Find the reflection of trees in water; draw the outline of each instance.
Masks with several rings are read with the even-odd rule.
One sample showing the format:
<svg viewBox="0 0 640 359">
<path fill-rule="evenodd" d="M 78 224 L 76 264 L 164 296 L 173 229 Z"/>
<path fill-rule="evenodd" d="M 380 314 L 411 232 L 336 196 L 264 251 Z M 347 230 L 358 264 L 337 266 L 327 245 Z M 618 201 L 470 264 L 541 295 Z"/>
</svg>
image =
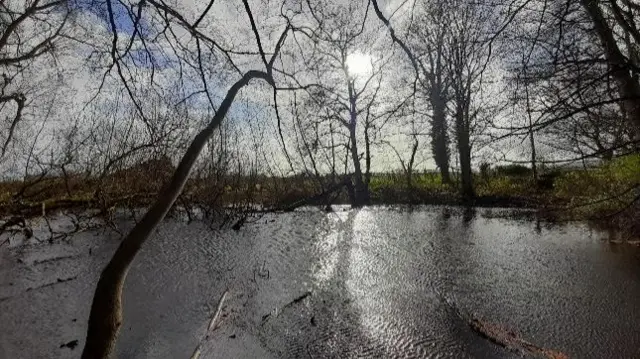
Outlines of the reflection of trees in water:
<svg viewBox="0 0 640 359">
<path fill-rule="evenodd" d="M 464 207 L 442 207 L 442 208 L 436 220 L 436 226 L 439 231 L 449 229 L 450 220 L 453 216 L 460 217 L 462 221 L 462 227 L 466 229 L 476 217 L 477 213 L 477 209 L 472 206 L 466 206 Z"/>
<path fill-rule="evenodd" d="M 465 228 L 468 227 L 471 222 L 475 219 L 476 213 L 476 208 L 471 206 L 465 206 L 463 210 L 462 218 L 463 220 L 463 225 Z"/>
<path fill-rule="evenodd" d="M 436 222 L 438 227 L 438 229 L 442 230 L 447 228 L 448 226 L 448 222 L 451 217 L 451 211 L 449 207 L 442 207 L 442 209 L 439 217 Z"/>
</svg>

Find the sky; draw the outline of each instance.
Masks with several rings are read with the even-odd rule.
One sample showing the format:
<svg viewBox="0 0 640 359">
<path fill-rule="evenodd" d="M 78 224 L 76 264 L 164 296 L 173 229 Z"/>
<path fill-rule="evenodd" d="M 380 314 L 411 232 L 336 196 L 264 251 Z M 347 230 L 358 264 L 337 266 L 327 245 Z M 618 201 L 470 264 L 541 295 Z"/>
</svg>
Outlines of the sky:
<svg viewBox="0 0 640 359">
<path fill-rule="evenodd" d="M 74 36 L 93 44 L 98 44 L 99 52 L 91 46 L 70 41 L 58 57 L 55 70 L 65 74 L 65 80 L 49 93 L 71 93 L 73 98 L 54 97 L 55 102 L 63 104 L 56 113 L 48 113 L 38 145 L 43 155 L 62 145 L 55 137 L 70 125 L 69 118 L 79 119 L 87 131 L 98 122 L 105 130 L 100 135 L 113 131 L 109 146 L 130 145 L 139 138 L 117 136 L 131 123 L 142 132 L 144 127 L 140 120 L 130 120 L 135 104 L 130 101 L 115 68 L 103 76 L 110 63 L 109 49 L 113 33 L 104 0 L 75 0 L 74 5 L 78 14 L 71 32 Z M 155 61 L 153 69 L 148 61 L 141 61 L 142 42 L 136 40 L 133 45 L 134 52 L 123 62 L 127 66 L 124 72 L 137 101 L 144 111 L 153 112 L 156 96 L 167 102 L 164 112 L 190 137 L 205 123 L 213 111 L 205 94 L 191 95 L 206 85 L 216 108 L 230 86 L 239 77 L 219 51 L 212 51 L 201 43 L 203 54 L 208 55 L 203 66 L 204 84 L 195 60 L 187 51 L 196 51 L 197 44 L 184 29 L 172 24 L 173 34 L 167 39 L 160 37 L 150 44 Z M 270 164 L 282 171 L 287 171 L 286 159 L 281 149 L 271 91 L 267 85 L 256 81 L 242 91 L 227 119 L 241 137 L 238 146 L 250 156 L 254 154 L 254 134 L 259 133 Z M 408 63 L 402 52 L 391 43 L 388 33 L 370 8 L 364 33 L 374 40 L 366 42 L 372 46 L 353 46 L 347 62 L 353 76 L 365 79 L 371 71 L 370 59 L 387 56 L 392 59 L 385 71 L 383 97 L 396 102 L 407 89 L 399 80 L 405 75 L 397 68 L 406 68 Z M 256 51 L 255 39 L 249 30 L 249 21 L 240 2 L 218 0 L 198 28 L 225 48 L 237 51 Z M 381 132 L 380 143 L 373 148 L 373 172 L 399 170 L 401 166 L 395 154 L 385 142 L 406 154 L 410 145 L 407 125 L 390 123 Z M 283 28 L 278 6 L 264 7 L 269 2 L 253 1 L 251 5 L 265 50 L 270 52 Z M 283 91 L 278 96 L 286 148 L 294 155 L 299 145 L 299 135 L 293 129 L 294 119 L 288 106 L 292 100 L 292 93 Z M 119 37 L 118 47 L 122 52 L 133 32 L 133 21 L 121 1 L 113 1 L 114 20 Z M 402 29 L 410 14 L 411 1 L 394 0 L 380 3 L 386 15 L 395 14 L 391 19 L 394 27 Z M 188 20 L 193 21 L 207 3 L 188 0 L 177 0 L 177 7 Z M 258 56 L 229 55 L 242 71 L 264 68 Z M 300 62 L 301 50 L 314 53 L 309 44 L 302 50 L 290 35 L 283 49 L 284 58 Z M 418 161 L 420 169 L 435 169 L 429 152 L 429 137 L 422 136 Z M 157 18 L 150 17 L 145 9 L 141 22 L 150 34 L 158 28 Z M 39 129 L 46 106 L 33 106 L 41 110 L 32 112 L 32 126 Z M 526 156 L 517 140 L 509 146 L 514 157 Z M 34 73 L 41 73 L 44 82 L 49 72 L 38 71 L 51 65 L 43 59 L 41 64 L 34 66 Z M 298 26 L 312 25 L 313 19 L 299 15 L 294 20 Z M 108 147 L 86 153 L 88 161 L 90 156 L 114 148 Z M 314 74 L 304 73 L 298 78 L 310 81 L 314 80 Z M 373 94 L 372 87 L 362 95 L 364 99 Z M 455 167 L 456 161 L 452 154 L 451 164 Z M 335 79 L 344 82 L 339 73 Z M 341 86 L 343 96 L 347 86 Z M 309 116 L 304 123 L 311 123 Z M 360 125 L 360 141 L 363 136 Z M 312 117 L 318 113 L 307 113 Z M 403 4 L 402 10 L 396 11 Z"/>
</svg>

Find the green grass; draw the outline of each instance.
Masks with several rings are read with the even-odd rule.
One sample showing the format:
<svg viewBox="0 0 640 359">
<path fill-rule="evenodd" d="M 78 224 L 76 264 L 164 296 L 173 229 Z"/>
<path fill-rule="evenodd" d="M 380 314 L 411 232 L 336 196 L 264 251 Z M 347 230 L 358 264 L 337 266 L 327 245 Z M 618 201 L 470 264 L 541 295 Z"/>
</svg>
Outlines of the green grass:
<svg viewBox="0 0 640 359">
<path fill-rule="evenodd" d="M 536 197 L 540 195 L 540 190 L 536 190 L 536 185 L 531 177 L 515 176 L 498 175 L 487 178 L 476 178 L 476 194 L 479 196 L 501 196 L 524 197 Z"/>
<path fill-rule="evenodd" d="M 638 188 L 640 184 L 640 155 L 630 155 L 618 158 L 602 166 L 587 170 L 567 172 L 561 175 L 554 183 L 554 195 L 559 198 L 564 199 L 576 214 L 591 217 L 613 213 L 625 209 L 638 195 Z"/>
</svg>

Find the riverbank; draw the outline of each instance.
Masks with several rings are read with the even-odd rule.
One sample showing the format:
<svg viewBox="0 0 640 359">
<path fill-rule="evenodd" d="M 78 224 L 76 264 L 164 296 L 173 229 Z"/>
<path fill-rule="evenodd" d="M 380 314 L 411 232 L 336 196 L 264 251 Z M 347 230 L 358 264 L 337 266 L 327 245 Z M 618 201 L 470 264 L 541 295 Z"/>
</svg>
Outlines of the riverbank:
<svg viewBox="0 0 640 359">
<path fill-rule="evenodd" d="M 369 186 L 372 205 L 412 204 L 417 205 L 455 205 L 485 207 L 531 208 L 546 221 L 590 221 L 602 227 L 624 231 L 629 238 L 640 237 L 640 204 L 640 155 L 619 158 L 598 167 L 578 169 L 547 168 L 535 180 L 528 168 L 521 166 L 483 167 L 481 173 L 474 174 L 475 198 L 464 198 L 459 195 L 456 175 L 451 183 L 443 184 L 439 174 L 431 172 L 413 174 L 410 179 L 403 173 L 375 173 L 370 175 Z M 16 220 L 63 211 L 79 211 L 93 209 L 96 216 L 107 218 L 117 209 L 139 209 L 151 204 L 164 183 L 170 178 L 173 169 L 165 162 L 155 162 L 155 167 L 145 163 L 99 178 L 75 175 L 41 177 L 0 183 L 0 216 Z M 200 178 L 196 176 L 188 182 L 176 205 L 187 211 L 198 211 L 214 215 L 222 208 L 235 208 L 237 213 L 250 212 L 258 208 L 262 211 L 290 210 L 302 205 L 348 204 L 350 199 L 345 186 L 339 186 L 341 179 L 329 176 L 319 177 L 307 176 L 271 177 L 257 176 L 224 176 L 217 178 Z"/>
</svg>

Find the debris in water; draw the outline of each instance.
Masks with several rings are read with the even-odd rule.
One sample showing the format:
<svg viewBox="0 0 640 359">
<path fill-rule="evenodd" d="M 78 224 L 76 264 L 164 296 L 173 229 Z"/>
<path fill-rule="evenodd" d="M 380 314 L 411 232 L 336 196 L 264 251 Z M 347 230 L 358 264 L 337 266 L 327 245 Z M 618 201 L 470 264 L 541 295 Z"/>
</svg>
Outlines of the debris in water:
<svg viewBox="0 0 640 359">
<path fill-rule="evenodd" d="M 218 303 L 217 309 L 213 317 L 212 318 L 208 327 L 208 332 L 210 332 L 216 329 L 218 323 L 217 323 L 221 313 L 224 302 L 228 293 L 228 290 L 225 290 Z"/>
<path fill-rule="evenodd" d="M 465 313 L 453 302 L 446 297 L 441 295 L 443 302 L 452 310 L 453 314 L 457 316 L 462 320 L 477 334 L 493 343 L 506 349 L 524 354 L 525 353 L 548 359 L 569 359 L 568 355 L 558 351 L 548 349 L 538 346 L 523 339 L 514 331 L 506 328 L 498 324 L 488 322 L 478 318 L 474 315 L 470 313 Z"/>
<path fill-rule="evenodd" d="M 280 309 L 276 308 L 273 311 L 262 316 L 262 325 L 271 317 L 272 313 L 275 313 L 275 316 L 278 316 L 278 312 L 283 310 L 293 305 L 302 301 L 306 298 L 310 296 L 311 296 L 312 292 L 308 291 L 295 298 L 290 302 L 281 307 Z"/>
<path fill-rule="evenodd" d="M 521 338 L 516 333 L 501 326 L 493 323 L 486 322 L 476 318 L 472 318 L 468 323 L 471 329 L 481 336 L 497 345 L 498 345 L 507 349 L 520 351 L 550 359 L 568 359 L 569 357 L 564 353 L 540 347 Z"/>
<path fill-rule="evenodd" d="M 34 260 L 31 265 L 36 265 L 48 263 L 58 261 L 60 260 L 71 259 L 79 257 L 78 255 L 65 255 L 61 256 L 49 258 L 38 260 Z"/>
<path fill-rule="evenodd" d="M 26 291 L 28 292 L 35 289 L 39 289 L 55 285 L 55 284 L 67 282 L 73 280 L 77 278 L 77 276 L 72 276 L 74 277 L 64 278 L 57 278 L 56 282 L 49 283 L 36 287 L 27 288 Z"/>
<path fill-rule="evenodd" d="M 64 347 L 71 349 L 71 350 L 76 349 L 74 348 L 78 346 L 78 340 L 73 340 L 67 343 L 63 343 L 65 344 L 60 345 L 60 348 L 66 348 Z"/>
<path fill-rule="evenodd" d="M 191 359 L 197 359 L 200 357 L 202 345 L 209 339 L 211 334 L 217 329 L 219 317 L 221 317 L 222 308 L 228 293 L 228 290 L 225 290 L 220 299 L 218 303 L 216 311 L 209 323 L 207 330 L 205 334 L 198 344 L 190 358 Z"/>
</svg>

